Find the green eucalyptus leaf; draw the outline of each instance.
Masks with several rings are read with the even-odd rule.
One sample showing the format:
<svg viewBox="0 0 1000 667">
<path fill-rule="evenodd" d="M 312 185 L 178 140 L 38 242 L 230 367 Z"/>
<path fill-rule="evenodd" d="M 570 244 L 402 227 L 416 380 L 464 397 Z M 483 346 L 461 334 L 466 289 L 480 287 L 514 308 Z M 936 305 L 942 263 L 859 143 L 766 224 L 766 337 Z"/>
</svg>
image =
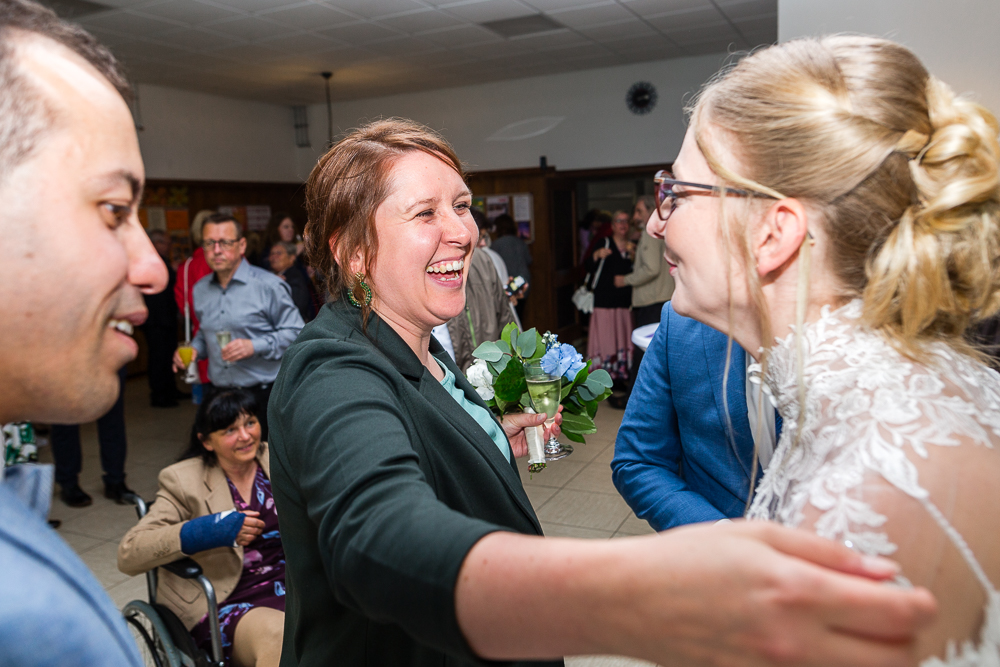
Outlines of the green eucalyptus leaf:
<svg viewBox="0 0 1000 667">
<path fill-rule="evenodd" d="M 570 395 L 574 388 L 574 384 L 563 379 L 563 383 L 561 389 L 560 403 L 562 402 Z"/>
<path fill-rule="evenodd" d="M 599 369 L 590 374 L 588 380 L 592 380 L 598 383 L 605 388 L 611 388 L 613 385 L 613 381 L 609 373 L 603 369 Z"/>
<path fill-rule="evenodd" d="M 592 391 L 587 384 L 582 384 L 577 386 L 577 390 L 581 399 L 584 401 L 592 401 L 596 399 L 598 394 Z"/>
<path fill-rule="evenodd" d="M 525 359 L 530 359 L 535 352 L 538 344 L 538 337 L 536 329 L 532 328 L 527 331 L 520 333 L 517 338 L 517 342 L 516 346 L 521 357 Z"/>
<path fill-rule="evenodd" d="M 564 406 L 563 414 L 584 414 L 584 409 L 583 404 L 576 400 L 572 400 L 567 402 Z"/>
<path fill-rule="evenodd" d="M 503 372 L 500 373 L 494 385 L 494 390 L 497 396 L 508 403 L 518 402 L 523 394 L 527 391 L 527 385 L 525 380 L 523 366 L 520 360 L 512 357 L 509 360 Z"/>
<path fill-rule="evenodd" d="M 526 390 L 522 395 L 520 400 L 520 404 L 523 409 L 531 408 L 533 410 L 534 408 L 531 402 L 530 395 Z"/>
<path fill-rule="evenodd" d="M 503 355 L 503 353 L 495 342 L 484 342 L 476 348 L 473 352 L 474 357 L 483 359 L 488 362 L 498 362 Z"/>
<path fill-rule="evenodd" d="M 585 415 L 567 414 L 563 412 L 562 430 L 583 434 L 592 433 L 596 433 L 596 426 L 594 422 L 589 416 Z"/>
<path fill-rule="evenodd" d="M 509 356 L 511 355 L 503 354 L 500 359 L 495 362 L 489 364 L 493 373 L 494 377 L 498 377 L 505 369 L 509 361 L 513 357 Z"/>
<path fill-rule="evenodd" d="M 501 336 L 501 340 L 507 343 L 512 350 L 516 343 L 516 337 L 519 330 L 517 324 L 513 322 L 506 325 L 502 331 Z"/>
<path fill-rule="evenodd" d="M 497 345 L 505 355 L 512 355 L 512 351 L 511 347 L 507 341 L 502 339 L 496 342 Z"/>
</svg>

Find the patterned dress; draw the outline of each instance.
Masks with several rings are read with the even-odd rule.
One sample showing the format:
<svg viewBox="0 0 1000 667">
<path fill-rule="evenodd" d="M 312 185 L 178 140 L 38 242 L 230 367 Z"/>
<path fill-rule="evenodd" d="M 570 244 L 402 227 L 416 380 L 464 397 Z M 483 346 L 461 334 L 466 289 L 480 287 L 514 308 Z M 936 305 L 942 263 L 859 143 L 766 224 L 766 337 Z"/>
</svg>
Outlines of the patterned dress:
<svg viewBox="0 0 1000 667">
<path fill-rule="evenodd" d="M 249 502 L 245 502 L 232 481 L 228 481 L 236 511 L 256 511 L 265 524 L 263 533 L 244 548 L 243 571 L 235 589 L 218 611 L 224 658 L 227 665 L 231 663 L 233 640 L 238 622 L 250 610 L 259 606 L 285 611 L 285 558 L 278 527 L 278 519 L 270 482 L 263 470 L 258 465 Z M 197 645 L 211 655 L 211 637 L 207 614 L 191 630 Z"/>
</svg>

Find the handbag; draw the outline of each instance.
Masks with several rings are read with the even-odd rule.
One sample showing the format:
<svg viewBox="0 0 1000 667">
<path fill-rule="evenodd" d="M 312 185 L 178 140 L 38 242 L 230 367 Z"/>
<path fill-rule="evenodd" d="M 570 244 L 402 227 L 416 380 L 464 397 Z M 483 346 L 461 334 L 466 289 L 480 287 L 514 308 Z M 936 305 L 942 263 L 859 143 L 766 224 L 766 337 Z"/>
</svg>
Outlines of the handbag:
<svg viewBox="0 0 1000 667">
<path fill-rule="evenodd" d="M 594 304 L 594 295 L 593 290 L 599 282 L 600 275 L 606 258 L 602 258 L 599 263 L 594 275 L 593 281 L 591 281 L 591 273 L 586 274 L 584 282 L 572 295 L 572 301 L 578 310 L 585 314 L 589 314 L 593 312 Z M 609 243 L 606 238 L 605 248 L 609 248 Z"/>
</svg>

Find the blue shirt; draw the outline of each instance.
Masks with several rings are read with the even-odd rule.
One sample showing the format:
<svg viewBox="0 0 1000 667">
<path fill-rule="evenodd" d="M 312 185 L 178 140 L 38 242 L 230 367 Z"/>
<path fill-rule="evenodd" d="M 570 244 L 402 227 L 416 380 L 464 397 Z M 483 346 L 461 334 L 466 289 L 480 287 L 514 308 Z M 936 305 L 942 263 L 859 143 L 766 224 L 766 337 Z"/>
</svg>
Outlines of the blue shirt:
<svg viewBox="0 0 1000 667">
<path fill-rule="evenodd" d="M 457 387 L 455 375 L 445 365 L 438 362 L 446 376 L 440 381 L 443 387 L 469 415 L 476 421 L 491 438 L 508 461 L 511 459 L 510 445 L 502 428 L 491 412 L 468 400 L 463 390 Z"/>
<path fill-rule="evenodd" d="M 135 643 L 120 613 L 83 562 L 52 529 L 0 483 L 0 664 L 7 666 L 58 667 L 69 665 L 84 667 L 140 667 L 142 663 Z"/>
<path fill-rule="evenodd" d="M 200 322 L 200 328 L 192 343 L 200 358 L 209 358 L 208 375 L 213 384 L 225 387 L 248 387 L 273 382 L 277 375 L 284 352 L 295 339 L 304 325 L 302 318 L 292 299 L 289 284 L 267 271 L 253 266 L 244 258 L 224 290 L 214 272 L 200 279 L 193 288 L 194 311 Z M 228 365 L 221 360 L 221 351 L 215 333 L 224 330 L 232 332 L 232 340 L 249 338 L 254 348 L 253 356 Z"/>
</svg>

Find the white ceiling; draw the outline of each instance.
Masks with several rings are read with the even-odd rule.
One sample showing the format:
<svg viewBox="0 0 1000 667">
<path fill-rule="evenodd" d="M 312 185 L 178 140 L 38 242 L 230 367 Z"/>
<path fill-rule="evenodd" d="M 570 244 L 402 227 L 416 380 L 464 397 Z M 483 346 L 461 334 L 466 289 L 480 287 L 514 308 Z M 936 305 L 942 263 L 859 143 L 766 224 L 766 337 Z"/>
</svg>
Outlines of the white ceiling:
<svg viewBox="0 0 1000 667">
<path fill-rule="evenodd" d="M 334 101 L 370 97 L 708 53 L 745 50 L 777 40 L 777 0 L 95 0 L 111 8 L 75 19 L 108 45 L 127 64 L 132 80 L 282 104 L 316 103 L 325 100 L 321 71 L 333 71 L 332 94 Z M 479 24 L 541 13 L 564 27 L 523 37 L 505 38 Z"/>
</svg>

